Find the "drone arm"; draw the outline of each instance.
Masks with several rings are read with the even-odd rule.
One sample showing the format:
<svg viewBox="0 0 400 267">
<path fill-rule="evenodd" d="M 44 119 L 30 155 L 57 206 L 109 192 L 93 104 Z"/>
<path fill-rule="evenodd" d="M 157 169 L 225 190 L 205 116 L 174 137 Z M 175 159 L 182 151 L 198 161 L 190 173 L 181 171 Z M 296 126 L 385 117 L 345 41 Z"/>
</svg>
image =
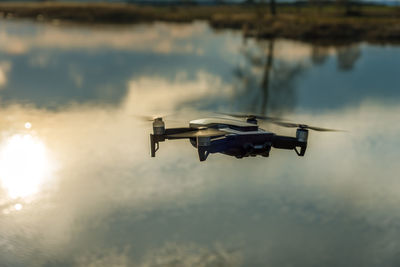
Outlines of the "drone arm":
<svg viewBox="0 0 400 267">
<path fill-rule="evenodd" d="M 273 139 L 272 146 L 275 148 L 282 149 L 286 149 L 291 150 L 295 148 L 297 144 L 298 143 L 296 138 L 293 137 L 283 136 L 276 135 Z"/>
<path fill-rule="evenodd" d="M 165 129 L 165 132 L 164 133 L 166 136 L 175 134 L 184 133 L 195 131 L 195 129 L 187 127 L 182 127 L 180 128 L 169 128 Z"/>
<path fill-rule="evenodd" d="M 305 141 L 299 141 L 299 139 L 294 137 L 282 136 L 276 135 L 273 139 L 272 145 L 274 148 L 291 150 L 295 150 L 296 154 L 300 156 L 304 156 L 307 146 L 307 142 Z M 298 151 L 298 147 L 300 147 L 300 151 Z"/>
<path fill-rule="evenodd" d="M 164 129 L 162 134 L 158 134 L 154 133 L 155 134 L 150 134 L 151 155 L 151 157 L 155 157 L 156 153 L 156 152 L 159 148 L 159 142 L 162 142 L 166 140 L 166 139 L 170 140 L 177 139 L 187 139 L 187 137 L 183 137 L 173 136 L 176 134 L 185 133 L 189 132 L 194 131 L 192 128 L 184 127 L 180 128 L 172 128 Z"/>
<path fill-rule="evenodd" d="M 179 128 L 171 128 L 165 129 L 164 137 L 169 140 L 182 139 L 187 139 L 190 138 L 185 135 L 196 131 L 196 129 L 186 127 L 183 127 Z"/>
</svg>

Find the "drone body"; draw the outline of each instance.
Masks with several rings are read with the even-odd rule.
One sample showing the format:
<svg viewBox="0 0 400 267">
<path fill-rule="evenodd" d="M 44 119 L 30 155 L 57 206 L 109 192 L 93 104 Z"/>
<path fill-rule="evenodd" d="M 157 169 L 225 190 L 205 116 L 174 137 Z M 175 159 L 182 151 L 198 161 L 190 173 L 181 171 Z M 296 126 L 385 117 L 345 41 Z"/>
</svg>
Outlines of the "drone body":
<svg viewBox="0 0 400 267">
<path fill-rule="evenodd" d="M 291 127 L 297 127 L 296 133 L 296 137 L 278 135 L 259 128 L 257 121 L 260 117 L 252 115 L 239 116 L 247 120 L 242 120 L 234 118 L 207 118 L 190 121 L 189 127 L 177 128 L 165 128 L 165 124 L 162 118 L 155 118 L 153 122 L 153 134 L 150 134 L 151 150 L 151 156 L 154 157 L 156 152 L 159 148 L 159 143 L 166 140 L 183 139 L 189 139 L 192 145 L 197 148 L 200 161 L 206 160 L 209 154 L 216 153 L 220 153 L 238 158 L 261 155 L 268 158 L 271 148 L 294 150 L 300 156 L 304 156 L 307 147 L 308 133 L 308 129 L 320 131 L 332 131 L 332 130 L 297 124 L 282 122 L 272 122 L 282 126 Z M 263 120 L 268 117 L 262 117 Z"/>
</svg>

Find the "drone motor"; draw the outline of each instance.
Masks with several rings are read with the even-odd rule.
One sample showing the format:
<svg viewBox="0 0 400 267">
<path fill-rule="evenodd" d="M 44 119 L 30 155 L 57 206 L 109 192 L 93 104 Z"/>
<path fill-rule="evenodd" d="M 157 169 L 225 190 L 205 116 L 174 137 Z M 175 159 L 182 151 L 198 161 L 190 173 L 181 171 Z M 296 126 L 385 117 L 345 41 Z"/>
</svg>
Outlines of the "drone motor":
<svg viewBox="0 0 400 267">
<path fill-rule="evenodd" d="M 154 135 L 163 135 L 165 132 L 165 124 L 163 120 L 161 119 L 163 118 L 156 118 L 155 120 L 154 118 L 153 125 L 153 131 Z"/>
<path fill-rule="evenodd" d="M 304 156 L 307 148 L 308 133 L 308 129 L 301 127 L 296 130 L 296 138 L 299 143 L 300 151 L 297 150 L 297 147 L 294 149 L 298 156 Z"/>
<path fill-rule="evenodd" d="M 307 142 L 308 138 L 308 131 L 307 129 L 299 128 L 298 128 L 296 132 L 296 139 L 300 142 Z"/>
</svg>

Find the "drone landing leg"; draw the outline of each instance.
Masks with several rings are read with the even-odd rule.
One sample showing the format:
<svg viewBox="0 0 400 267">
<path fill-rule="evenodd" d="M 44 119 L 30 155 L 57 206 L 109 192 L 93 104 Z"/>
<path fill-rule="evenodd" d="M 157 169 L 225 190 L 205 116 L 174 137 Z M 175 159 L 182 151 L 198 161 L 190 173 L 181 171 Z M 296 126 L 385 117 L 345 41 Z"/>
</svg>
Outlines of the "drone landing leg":
<svg viewBox="0 0 400 267">
<path fill-rule="evenodd" d="M 198 153 L 200 161 L 205 161 L 207 158 L 209 154 L 209 153 L 205 147 L 198 147 Z"/>
<path fill-rule="evenodd" d="M 155 157 L 156 152 L 159 148 L 159 142 L 155 140 L 155 136 L 152 134 L 150 134 L 151 151 L 151 157 Z"/>
<path fill-rule="evenodd" d="M 300 151 L 299 152 L 296 146 L 294 149 L 295 151 L 298 156 L 304 156 L 306 151 L 307 145 L 308 144 L 305 144 L 300 147 Z"/>
</svg>

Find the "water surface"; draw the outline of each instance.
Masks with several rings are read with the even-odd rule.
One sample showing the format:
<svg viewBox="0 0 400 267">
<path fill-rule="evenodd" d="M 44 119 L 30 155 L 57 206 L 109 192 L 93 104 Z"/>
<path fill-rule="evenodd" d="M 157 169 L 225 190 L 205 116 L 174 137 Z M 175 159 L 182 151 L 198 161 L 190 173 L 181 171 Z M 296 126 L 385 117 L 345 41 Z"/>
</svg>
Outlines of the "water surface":
<svg viewBox="0 0 400 267">
<path fill-rule="evenodd" d="M 344 47 L 323 47 L 287 40 L 244 40 L 239 32 L 229 31 L 215 32 L 202 22 L 190 24 L 152 24 L 120 27 L 37 24 L 24 21 L 2 21 L 0 28 L 0 182 L 0 263 L 4 266 L 398 266 L 400 246 L 398 159 L 400 142 L 398 77 L 400 73 L 400 47 L 371 45 L 365 43 Z M 156 158 L 150 158 L 148 138 L 152 126 L 137 120 L 135 115 L 176 113 L 181 123 L 167 120 L 167 126 L 185 125 L 188 120 L 218 112 L 252 112 L 283 116 L 293 121 L 348 130 L 344 133 L 310 133 L 309 149 L 303 159 L 293 152 L 273 150 L 270 158 L 247 158 L 240 160 L 222 155 L 210 155 L 206 162 L 199 163 L 196 152 L 187 141 L 163 142 Z M 265 124 L 264 128 L 282 134 L 294 135 L 294 130 Z"/>
</svg>

